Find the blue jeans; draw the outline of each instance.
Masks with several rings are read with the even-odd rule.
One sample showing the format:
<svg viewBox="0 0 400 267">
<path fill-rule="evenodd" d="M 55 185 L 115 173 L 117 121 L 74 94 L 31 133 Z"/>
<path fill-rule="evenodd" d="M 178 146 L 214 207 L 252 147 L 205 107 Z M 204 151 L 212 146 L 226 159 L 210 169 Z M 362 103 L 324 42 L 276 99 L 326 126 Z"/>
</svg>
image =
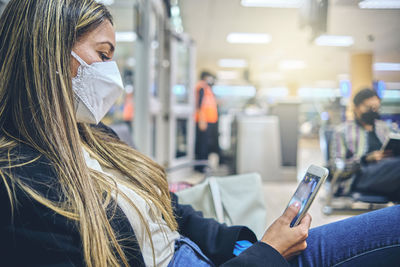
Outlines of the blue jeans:
<svg viewBox="0 0 400 267">
<path fill-rule="evenodd" d="M 400 205 L 391 207 L 367 213 L 344 220 L 311 229 L 307 241 L 308 247 L 303 253 L 291 261 L 291 266 L 315 266 L 319 267 L 332 266 L 348 267 L 389 266 L 400 266 Z"/>
<path fill-rule="evenodd" d="M 400 266 L 400 205 L 391 207 L 367 213 L 344 220 L 311 229 L 307 241 L 308 247 L 302 254 L 290 261 L 291 266 L 310 267 L 378 267 L 383 266 L 388 267 Z M 176 241 L 175 249 L 175 253 L 168 267 L 188 266 L 205 267 L 215 266 L 201 251 L 197 245 L 187 238 L 183 237 Z"/>
<path fill-rule="evenodd" d="M 185 237 L 182 237 L 175 242 L 175 251 L 174 255 L 169 264 L 168 267 L 181 267 L 185 266 L 200 267 L 214 267 L 215 265 L 206 257 L 198 246 L 194 242 L 189 239 Z"/>
</svg>

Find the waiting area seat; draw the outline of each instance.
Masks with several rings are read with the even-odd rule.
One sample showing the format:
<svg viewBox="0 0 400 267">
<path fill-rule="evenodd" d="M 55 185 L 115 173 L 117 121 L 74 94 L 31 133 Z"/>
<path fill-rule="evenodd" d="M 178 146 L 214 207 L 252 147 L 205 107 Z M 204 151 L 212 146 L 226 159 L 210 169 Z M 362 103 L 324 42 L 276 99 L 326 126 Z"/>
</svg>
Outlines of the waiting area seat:
<svg viewBox="0 0 400 267">
<path fill-rule="evenodd" d="M 330 143 L 335 132 L 335 128 L 331 126 L 326 126 L 320 128 L 320 145 L 327 165 L 330 171 L 330 176 L 326 185 L 327 193 L 323 209 L 322 210 L 325 215 L 330 215 L 336 213 L 357 213 L 369 211 L 386 207 L 393 204 L 386 196 L 370 194 L 354 191 L 352 183 L 356 174 L 360 167 L 356 165 L 349 165 L 342 161 L 337 161 L 333 163 L 330 157 Z"/>
<path fill-rule="evenodd" d="M 359 201 L 368 203 L 385 204 L 391 201 L 387 198 L 388 197 L 383 196 L 367 194 L 364 193 L 354 192 L 351 195 L 351 196 L 355 201 Z"/>
</svg>

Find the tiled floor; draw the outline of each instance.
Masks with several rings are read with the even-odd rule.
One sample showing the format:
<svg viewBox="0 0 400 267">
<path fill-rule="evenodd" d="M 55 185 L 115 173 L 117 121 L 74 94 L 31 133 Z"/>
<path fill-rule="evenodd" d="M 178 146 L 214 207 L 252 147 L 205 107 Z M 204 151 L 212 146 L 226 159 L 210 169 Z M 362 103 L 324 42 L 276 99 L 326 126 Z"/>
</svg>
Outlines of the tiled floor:
<svg viewBox="0 0 400 267">
<path fill-rule="evenodd" d="M 283 183 L 269 182 L 264 184 L 264 196 L 267 212 L 267 220 L 266 225 L 269 226 L 274 220 L 280 216 L 286 207 L 297 186 L 297 182 Z M 312 205 L 309 212 L 313 219 L 312 222 L 312 227 L 318 226 L 339 220 L 349 217 L 345 215 L 333 215 L 327 216 L 322 213 L 323 201 L 324 193 L 323 188 L 317 197 Z"/>
<path fill-rule="evenodd" d="M 297 177 L 293 177 L 292 182 L 264 182 L 263 188 L 264 190 L 264 196 L 267 212 L 267 219 L 266 226 L 268 226 L 277 218 L 281 215 L 289 201 L 297 186 L 299 180 L 301 180 L 307 169 L 310 164 L 323 165 L 324 161 L 319 146 L 319 141 L 316 139 L 303 139 L 299 141 L 298 160 L 298 166 Z M 350 217 L 345 215 L 337 215 L 325 216 L 322 212 L 323 202 L 322 200 L 325 194 L 324 188 L 322 188 L 310 209 L 309 213 L 310 213 L 313 219 L 312 223 L 312 227 L 321 225 Z M 176 181 L 183 180 L 190 182 L 196 183 L 202 180 L 204 176 L 197 173 L 192 173 L 188 175 L 188 173 L 178 173 L 168 179 Z M 179 177 L 186 177 L 184 179 Z"/>
<path fill-rule="evenodd" d="M 264 182 L 264 195 L 267 212 L 267 225 L 270 225 L 276 218 L 280 216 L 287 205 L 289 200 L 295 191 L 297 187 L 298 182 L 287 182 L 283 183 L 275 182 Z M 307 169 L 310 164 L 320 165 L 324 166 L 324 160 L 320 148 L 318 139 L 301 139 L 299 143 L 298 158 L 298 162 L 297 181 L 300 181 L 303 177 Z M 314 227 L 339 220 L 349 217 L 345 215 L 333 215 L 327 216 L 322 213 L 323 201 L 326 192 L 324 186 L 318 194 L 309 211 L 313 219 L 312 222 L 312 227 Z"/>
</svg>

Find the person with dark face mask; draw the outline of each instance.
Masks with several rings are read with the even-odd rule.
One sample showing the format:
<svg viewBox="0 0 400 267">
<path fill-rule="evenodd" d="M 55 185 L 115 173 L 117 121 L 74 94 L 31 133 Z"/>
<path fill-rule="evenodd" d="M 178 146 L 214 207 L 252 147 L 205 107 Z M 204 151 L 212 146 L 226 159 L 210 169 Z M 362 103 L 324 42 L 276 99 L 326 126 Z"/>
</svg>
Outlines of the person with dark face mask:
<svg viewBox="0 0 400 267">
<path fill-rule="evenodd" d="M 376 92 L 370 89 L 363 89 L 355 95 L 353 100 L 355 120 L 346 122 L 339 126 L 332 141 L 330 151 L 332 160 L 340 159 L 346 162 L 346 164 L 360 165 L 360 170 L 354 178 L 349 184 L 355 191 L 382 195 L 396 201 L 400 200 L 400 157 L 393 157 L 390 152 L 381 150 L 382 145 L 389 136 L 390 130 L 386 123 L 379 119 L 380 100 Z"/>
</svg>

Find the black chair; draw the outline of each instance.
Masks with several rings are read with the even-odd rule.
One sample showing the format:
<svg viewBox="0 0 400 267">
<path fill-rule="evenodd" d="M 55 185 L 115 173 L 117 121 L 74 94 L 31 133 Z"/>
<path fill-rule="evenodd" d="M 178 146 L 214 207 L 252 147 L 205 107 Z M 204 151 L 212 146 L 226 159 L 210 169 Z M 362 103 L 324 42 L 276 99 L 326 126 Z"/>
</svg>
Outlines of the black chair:
<svg viewBox="0 0 400 267">
<path fill-rule="evenodd" d="M 360 213 L 385 207 L 391 204 L 390 200 L 386 196 L 368 194 L 354 191 L 354 189 L 352 185 L 356 174 L 361 167 L 357 164 L 347 164 L 343 161 L 337 161 L 333 163 L 330 158 L 330 144 L 335 132 L 335 128 L 331 126 L 326 126 L 320 128 L 320 144 L 325 160 L 330 171 L 330 176 L 327 183 L 327 195 L 325 199 L 325 203 L 322 211 L 326 216 L 335 213 Z"/>
</svg>

